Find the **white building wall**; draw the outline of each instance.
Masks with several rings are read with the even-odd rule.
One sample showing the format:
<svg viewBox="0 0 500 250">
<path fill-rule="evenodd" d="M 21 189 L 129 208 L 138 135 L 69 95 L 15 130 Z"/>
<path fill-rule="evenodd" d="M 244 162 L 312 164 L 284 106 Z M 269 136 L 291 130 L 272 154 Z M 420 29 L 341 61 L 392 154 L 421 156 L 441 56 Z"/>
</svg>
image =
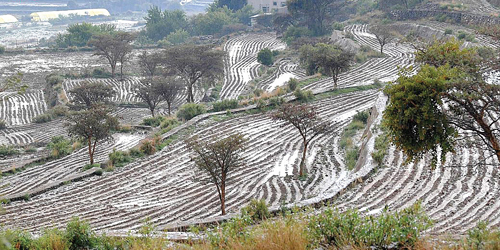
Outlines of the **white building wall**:
<svg viewBox="0 0 500 250">
<path fill-rule="evenodd" d="M 276 12 L 280 12 L 281 13 L 285 11 L 286 13 L 286 0 L 248 0 L 248 4 L 252 6 L 255 10 L 264 12 L 265 13 Z"/>
</svg>

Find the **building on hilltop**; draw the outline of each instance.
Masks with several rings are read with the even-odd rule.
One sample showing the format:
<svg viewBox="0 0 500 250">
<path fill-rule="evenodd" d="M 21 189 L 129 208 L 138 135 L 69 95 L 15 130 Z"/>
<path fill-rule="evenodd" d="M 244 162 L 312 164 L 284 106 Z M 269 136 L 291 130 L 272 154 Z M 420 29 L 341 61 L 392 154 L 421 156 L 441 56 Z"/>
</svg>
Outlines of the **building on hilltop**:
<svg viewBox="0 0 500 250">
<path fill-rule="evenodd" d="M 256 10 L 261 11 L 265 13 L 287 13 L 286 0 L 248 0 L 248 4 L 252 6 Z"/>
<path fill-rule="evenodd" d="M 79 16 L 110 16 L 110 13 L 105 9 L 83 9 L 79 10 L 57 11 L 39 12 L 35 12 L 30 15 L 32 21 L 39 22 L 44 22 L 48 21 L 52 19 L 57 19 L 63 17 L 69 17 L 74 15 Z"/>
</svg>

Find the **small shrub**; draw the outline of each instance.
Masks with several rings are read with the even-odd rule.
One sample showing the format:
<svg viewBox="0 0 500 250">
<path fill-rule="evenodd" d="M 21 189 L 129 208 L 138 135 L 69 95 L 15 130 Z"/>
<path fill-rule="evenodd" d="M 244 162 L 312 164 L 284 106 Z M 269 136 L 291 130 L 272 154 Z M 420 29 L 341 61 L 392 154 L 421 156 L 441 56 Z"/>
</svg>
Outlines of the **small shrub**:
<svg viewBox="0 0 500 250">
<path fill-rule="evenodd" d="M 273 53 L 270 49 L 266 48 L 265 48 L 258 52 L 257 59 L 257 61 L 262 64 L 267 66 L 271 66 L 273 64 L 274 58 Z"/>
<path fill-rule="evenodd" d="M 83 221 L 76 217 L 73 217 L 71 221 L 67 225 L 65 234 L 65 238 L 70 246 L 69 250 L 70 249 L 92 249 L 96 244 L 96 240 L 95 233 L 91 229 L 90 225 L 87 222 Z"/>
<path fill-rule="evenodd" d="M 101 164 L 97 163 L 93 163 L 95 164 L 87 164 L 83 167 L 83 171 L 84 171 L 94 168 L 100 168 L 101 166 Z"/>
<path fill-rule="evenodd" d="M 300 89 L 296 89 L 294 92 L 294 96 L 296 97 L 299 102 L 304 102 L 302 103 L 308 102 L 314 100 L 314 95 L 311 90 L 306 90 L 304 91 Z"/>
<path fill-rule="evenodd" d="M 132 157 L 130 156 L 128 152 L 120 151 L 116 151 L 116 149 L 113 149 L 113 153 L 112 151 L 109 155 L 109 164 L 110 164 L 116 167 L 122 167 L 131 162 L 132 162 Z"/>
<path fill-rule="evenodd" d="M 255 89 L 253 92 L 254 96 L 259 97 L 264 93 L 264 90 L 260 89 Z"/>
<path fill-rule="evenodd" d="M 62 117 L 67 116 L 69 112 L 69 108 L 66 106 L 61 105 L 57 105 L 51 109 L 51 113 L 53 117 Z"/>
<path fill-rule="evenodd" d="M 150 139 L 143 141 L 140 146 L 140 151 L 145 154 L 148 155 L 153 155 L 156 151 L 156 146 L 154 140 L 148 140 Z"/>
<path fill-rule="evenodd" d="M 67 139 L 62 136 L 56 136 L 51 139 L 51 141 L 47 146 L 48 149 L 51 150 L 51 156 L 56 159 L 63 157 L 70 154 L 73 150 L 71 141 Z"/>
<path fill-rule="evenodd" d="M 142 123 L 144 125 L 150 126 L 152 127 L 156 127 L 160 126 L 161 122 L 165 120 L 165 117 L 161 116 L 157 116 L 155 117 L 145 118 Z"/>
<path fill-rule="evenodd" d="M 444 33 L 446 35 L 448 35 L 453 34 L 453 30 L 451 29 L 446 29 Z"/>
<path fill-rule="evenodd" d="M 238 106 L 238 102 L 236 99 L 230 100 L 226 100 L 228 99 L 214 103 L 213 106 L 213 111 L 217 112 L 219 111 L 223 111 L 237 108 Z"/>
<path fill-rule="evenodd" d="M 144 156 L 144 154 L 140 149 L 136 148 L 131 148 L 129 151 L 129 155 L 133 158 L 140 158 Z"/>
<path fill-rule="evenodd" d="M 262 110 L 267 106 L 266 100 L 265 102 L 263 99 L 258 99 L 256 103 L 256 105 L 257 109 Z"/>
<path fill-rule="evenodd" d="M 465 40 L 469 42 L 473 42 L 475 41 L 475 37 L 474 35 L 463 31 L 459 31 L 458 34 L 457 38 L 460 40 Z"/>
<path fill-rule="evenodd" d="M 51 114 L 47 113 L 46 114 L 42 114 L 37 116 L 33 118 L 33 122 L 36 123 L 45 123 L 51 121 L 52 121 L 53 118 Z"/>
<path fill-rule="evenodd" d="M 96 68 L 94 69 L 93 69 L 92 73 L 92 77 L 97 78 L 107 78 L 111 77 L 111 73 L 107 72 L 105 69 L 101 68 Z"/>
<path fill-rule="evenodd" d="M 52 229 L 45 229 L 40 237 L 36 240 L 35 245 L 36 245 L 35 249 L 41 249 L 62 250 L 66 250 L 69 248 L 69 244 L 66 240 L 63 232 L 59 230 L 56 228 Z"/>
<path fill-rule="evenodd" d="M 7 127 L 7 126 L 6 122 L 2 119 L 0 119 L 0 130 L 6 129 Z"/>
<path fill-rule="evenodd" d="M 4 46 L 0 46 L 0 54 L 4 54 L 6 49 L 5 48 Z"/>
<path fill-rule="evenodd" d="M 186 121 L 190 120 L 196 116 L 201 114 L 206 113 L 206 109 L 204 105 L 202 104 L 191 103 L 187 103 L 187 104 L 182 105 L 179 109 L 177 113 L 177 117 L 182 120 Z"/>
<path fill-rule="evenodd" d="M 356 164 L 359 157 L 359 147 L 356 146 L 346 151 L 346 157 L 345 155 L 346 160 L 346 164 L 348 169 L 351 170 L 353 170 Z"/>
<path fill-rule="evenodd" d="M 249 216 L 255 221 L 260 221 L 269 218 L 270 216 L 267 205 L 265 201 L 266 200 L 260 200 L 252 199 L 249 204 L 245 207 L 241 209 L 241 213 L 244 215 L 248 215 Z"/>
<path fill-rule="evenodd" d="M 8 241 L 13 247 L 13 249 L 24 250 L 28 250 L 33 249 L 33 238 L 31 234 L 29 232 L 18 230 L 12 231 L 8 230 L 4 232 L 4 239 Z"/>
<path fill-rule="evenodd" d="M 103 172 L 103 169 L 99 168 L 100 169 L 97 169 L 94 173 L 98 176 L 102 176 Z"/>
<path fill-rule="evenodd" d="M 282 105 L 284 102 L 285 104 L 285 99 L 282 97 L 274 96 L 276 97 L 271 97 L 269 100 L 269 105 L 273 107 L 278 107 Z"/>
<path fill-rule="evenodd" d="M 19 154 L 19 150 L 13 146 L 11 145 L 0 145 L 0 155 L 1 157 L 10 156 L 14 155 Z"/>
<path fill-rule="evenodd" d="M 345 26 L 344 24 L 338 22 L 334 22 L 332 26 L 333 29 L 336 30 L 343 31 Z"/>
<path fill-rule="evenodd" d="M 160 128 L 165 129 L 165 128 L 174 127 L 178 125 L 179 125 L 179 121 L 174 117 L 170 118 L 168 118 L 163 121 L 162 122 L 160 126 Z"/>
<path fill-rule="evenodd" d="M 58 74 L 56 73 L 53 73 L 46 76 L 45 80 L 48 85 L 53 86 L 60 84 L 64 81 L 64 78 Z"/>
<path fill-rule="evenodd" d="M 25 201 L 29 201 L 31 197 L 30 194 L 26 194 L 21 198 Z"/>
<path fill-rule="evenodd" d="M 297 79 L 293 78 L 292 78 L 288 81 L 287 86 L 288 84 L 288 89 L 291 91 L 295 91 L 299 85 L 299 81 Z"/>
<path fill-rule="evenodd" d="M 371 114 L 367 111 L 359 112 L 359 111 L 354 115 L 353 120 L 354 121 L 359 121 L 363 123 L 363 124 L 367 124 L 368 119 L 370 115 Z"/>
</svg>

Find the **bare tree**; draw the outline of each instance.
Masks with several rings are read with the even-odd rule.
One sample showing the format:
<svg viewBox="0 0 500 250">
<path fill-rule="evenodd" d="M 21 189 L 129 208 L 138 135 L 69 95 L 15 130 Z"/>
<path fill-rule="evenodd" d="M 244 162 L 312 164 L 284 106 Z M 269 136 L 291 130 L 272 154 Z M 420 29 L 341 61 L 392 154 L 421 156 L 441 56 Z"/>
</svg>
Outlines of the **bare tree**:
<svg viewBox="0 0 500 250">
<path fill-rule="evenodd" d="M 135 38 L 135 34 L 124 32 L 118 32 L 110 34 L 100 34 L 93 36 L 91 40 L 89 41 L 89 45 L 94 47 L 96 51 L 93 55 L 100 56 L 107 60 L 111 67 L 111 71 L 113 78 L 115 75 L 116 67 L 119 61 L 120 63 L 120 70 L 121 78 L 123 78 L 123 66 L 128 57 L 132 50 L 132 46 L 130 44 Z"/>
<path fill-rule="evenodd" d="M 108 103 L 110 98 L 114 96 L 116 92 L 109 86 L 99 82 L 92 82 L 94 83 L 87 82 L 83 82 L 80 86 L 76 87 L 69 91 L 71 97 L 74 104 L 79 108 L 84 107 L 88 109 L 94 105 L 100 103 L 104 103 L 104 104 Z"/>
<path fill-rule="evenodd" d="M 162 96 L 160 94 L 157 90 L 158 89 L 157 84 L 151 79 L 145 79 L 140 82 L 142 82 L 142 86 L 138 87 L 136 90 L 136 96 L 142 100 L 143 102 L 147 104 L 150 111 L 153 117 L 155 117 L 155 112 L 156 107 L 160 104 L 162 100 Z"/>
<path fill-rule="evenodd" d="M 147 53 L 145 50 L 143 53 L 138 56 L 139 60 L 139 65 L 141 68 L 143 72 L 144 76 L 153 77 L 155 74 L 161 62 L 161 54 L 153 52 L 154 53 Z"/>
<path fill-rule="evenodd" d="M 306 155 L 309 144 L 312 140 L 321 134 L 326 133 L 330 131 L 330 123 L 322 121 L 318 115 L 315 107 L 305 104 L 298 105 L 296 104 L 284 104 L 275 112 L 270 117 L 275 121 L 283 121 L 284 123 L 280 124 L 280 127 L 284 127 L 288 125 L 294 126 L 299 132 L 303 140 L 303 153 L 300 165 L 299 176 L 306 176 Z"/>
<path fill-rule="evenodd" d="M 107 107 L 100 105 L 94 105 L 91 109 L 75 112 L 68 116 L 66 121 L 64 124 L 70 136 L 78 138 L 87 141 L 88 145 L 88 151 L 90 159 L 90 164 L 94 164 L 94 156 L 97 144 L 102 141 L 111 138 L 111 131 L 118 128 L 119 124 L 118 119 L 110 114 L 111 112 Z"/>
<path fill-rule="evenodd" d="M 247 140 L 240 134 L 233 134 L 225 138 L 211 142 L 194 137 L 186 141 L 188 147 L 195 152 L 196 156 L 193 158 L 198 169 L 208 174 L 207 182 L 215 184 L 218 192 L 221 205 L 221 211 L 222 215 L 226 215 L 225 207 L 226 183 L 230 176 L 230 174 L 244 166 L 244 159 L 241 155 L 245 148 Z M 215 139 L 214 137 L 209 139 Z"/>
<path fill-rule="evenodd" d="M 396 37 L 394 33 L 388 25 L 376 25 L 372 27 L 371 26 L 370 30 L 375 36 L 378 41 L 380 45 L 380 53 L 383 53 L 383 49 L 385 45 L 389 43 Z"/>
<path fill-rule="evenodd" d="M 156 85 L 156 91 L 160 96 L 161 94 L 162 99 L 167 102 L 169 117 L 171 114 L 171 106 L 175 100 L 180 91 L 182 91 L 184 87 L 181 81 L 181 80 L 174 76 L 169 76 L 164 78 L 157 77 L 152 81 L 156 82 L 155 87 Z"/>
<path fill-rule="evenodd" d="M 214 50 L 212 45 L 185 45 L 181 46 L 176 46 L 165 50 L 165 55 L 164 62 L 166 66 L 176 71 L 176 72 L 185 82 L 188 94 L 187 102 L 194 102 L 193 89 L 196 83 L 198 83 L 201 78 L 218 78 L 222 76 L 224 72 L 224 68 L 223 59 L 225 52 L 218 50 Z"/>
</svg>

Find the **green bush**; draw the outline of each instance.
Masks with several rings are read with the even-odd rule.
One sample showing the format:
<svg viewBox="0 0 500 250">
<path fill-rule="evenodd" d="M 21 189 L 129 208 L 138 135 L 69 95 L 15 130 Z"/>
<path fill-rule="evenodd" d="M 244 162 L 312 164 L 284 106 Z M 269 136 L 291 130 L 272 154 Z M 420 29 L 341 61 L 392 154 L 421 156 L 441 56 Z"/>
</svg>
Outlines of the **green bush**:
<svg viewBox="0 0 500 250">
<path fill-rule="evenodd" d="M 273 57 L 273 53 L 270 49 L 266 48 L 265 48 L 258 52 L 257 59 L 257 61 L 262 64 L 267 66 L 271 66 L 272 65 L 274 60 Z"/>
<path fill-rule="evenodd" d="M 4 54 L 6 49 L 5 48 L 4 46 L 0 46 L 0 54 Z"/>
<path fill-rule="evenodd" d="M 180 119 L 185 121 L 190 120 L 196 116 L 201 114 L 206 113 L 206 109 L 204 105 L 202 104 L 191 103 L 187 103 L 183 105 L 182 105 L 177 112 L 177 117 Z"/>
<path fill-rule="evenodd" d="M 146 140 L 142 142 L 140 146 L 140 151 L 145 154 L 148 155 L 153 155 L 156 151 L 156 145 L 154 140 Z"/>
<path fill-rule="evenodd" d="M 60 75 L 56 73 L 52 73 L 45 77 L 45 81 L 51 86 L 54 86 L 60 84 L 64 81 L 64 78 Z"/>
<path fill-rule="evenodd" d="M 155 117 L 145 118 L 142 123 L 144 125 L 150 126 L 153 127 L 157 127 L 161 125 L 161 124 L 165 119 L 165 117 L 161 116 L 157 116 Z"/>
<path fill-rule="evenodd" d="M 365 124 L 367 124 L 368 119 L 370 115 L 369 111 L 365 111 L 359 112 L 359 111 L 354 115 L 353 120 L 354 121 L 359 121 Z"/>
<path fill-rule="evenodd" d="M 303 102 L 303 103 L 311 101 L 315 99 L 314 95 L 311 90 L 306 90 L 304 91 L 300 89 L 296 89 L 294 92 L 294 96 L 296 97 L 299 102 Z"/>
<path fill-rule="evenodd" d="M 336 30 L 343 31 L 345 26 L 344 24 L 338 22 L 334 22 L 332 26 L 333 29 Z"/>
<path fill-rule="evenodd" d="M 229 100 L 228 99 L 220 101 L 214 103 L 213 106 L 213 111 L 217 112 L 219 111 L 223 111 L 237 108 L 238 106 L 238 101 L 234 99 L 233 100 Z"/>
<path fill-rule="evenodd" d="M 62 136 L 54 136 L 56 137 L 52 137 L 51 141 L 47 146 L 48 149 L 51 150 L 51 156 L 56 159 L 63 157 L 70 154 L 73 150 L 71 141 L 67 139 Z"/>
<path fill-rule="evenodd" d="M 111 73 L 110 73 L 106 70 L 103 68 L 94 68 L 92 72 L 92 77 L 97 78 L 109 78 L 111 77 Z"/>
<path fill-rule="evenodd" d="M 51 121 L 52 121 L 53 118 L 51 114 L 47 113 L 43 114 L 37 116 L 33 118 L 33 122 L 36 123 L 45 123 Z"/>
<path fill-rule="evenodd" d="M 249 204 L 241 209 L 242 216 L 243 215 L 247 215 L 251 217 L 254 221 L 260 221 L 269 218 L 270 216 L 267 205 L 265 201 L 266 200 L 260 200 L 252 199 Z"/>
<path fill-rule="evenodd" d="M 35 246 L 34 249 L 40 249 L 47 250 L 52 249 L 65 250 L 69 249 L 69 244 L 65 238 L 64 232 L 59 230 L 56 228 L 52 229 L 44 229 L 42 234 L 34 243 Z"/>
<path fill-rule="evenodd" d="M 287 85 L 289 90 L 291 91 L 295 91 L 299 85 L 299 81 L 297 79 L 293 78 L 292 78 L 288 81 Z"/>
<path fill-rule="evenodd" d="M 312 217 L 309 222 L 309 227 L 311 235 L 316 243 L 323 244 L 328 244 L 341 249 L 347 248 L 362 249 L 368 248 L 383 249 L 393 245 L 395 249 L 406 248 L 413 248 L 419 239 L 422 232 L 431 226 L 432 222 L 423 210 L 419 202 L 401 211 L 391 213 L 386 209 L 378 216 L 361 216 L 357 210 L 349 210 L 342 213 L 336 210 L 330 208 L 318 215 Z"/>
<path fill-rule="evenodd" d="M 472 34 L 462 31 L 458 31 L 458 36 L 456 37 L 460 40 L 465 40 L 469 42 L 474 42 L 475 40 L 475 36 Z"/>
<path fill-rule="evenodd" d="M 133 158 L 140 158 L 144 156 L 144 154 L 140 149 L 136 148 L 131 148 L 129 151 L 129 155 Z"/>
<path fill-rule="evenodd" d="M 28 232 L 19 230 L 7 230 L 3 232 L 2 232 L 0 236 L 0 239 L 4 239 L 5 240 L 13 246 L 12 250 L 13 249 L 26 250 L 34 249 L 34 244 L 32 235 Z M 0 249 L 4 249 L 5 248 L 1 248 L 2 244 L 0 241 Z"/>
<path fill-rule="evenodd" d="M 254 89 L 253 94 L 255 95 L 253 96 L 260 97 L 264 92 L 264 90 L 260 89 Z"/>
<path fill-rule="evenodd" d="M 19 150 L 13 146 L 11 145 L 0 145 L 0 156 L 2 157 L 14 155 L 19 154 Z"/>
<path fill-rule="evenodd" d="M 166 36 L 165 40 L 169 42 L 169 43 L 173 45 L 177 45 L 182 44 L 187 42 L 190 36 L 188 32 L 183 29 L 179 29 L 175 31 Z"/>
<path fill-rule="evenodd" d="M 132 162 L 133 159 L 132 158 L 128 152 L 120 151 L 116 151 L 115 147 L 112 152 L 109 155 L 109 163 L 113 166 L 118 167 L 122 167 L 131 162 Z"/>
<path fill-rule="evenodd" d="M 285 104 L 285 99 L 282 97 L 274 96 L 269 99 L 269 105 L 273 107 L 278 107 L 282 105 L 284 102 Z"/>
<path fill-rule="evenodd" d="M 312 32 L 306 27 L 299 27 L 291 26 L 287 28 L 283 35 L 283 40 L 289 45 L 290 45 L 296 40 L 301 37 L 308 37 L 312 35 Z"/>
<path fill-rule="evenodd" d="M 104 169 L 101 168 L 97 169 L 94 173 L 98 176 L 102 176 L 103 172 L 103 170 Z"/>
<path fill-rule="evenodd" d="M 97 163 L 93 163 L 95 164 L 87 164 L 83 167 L 83 171 L 84 171 L 94 168 L 100 168 L 101 166 L 101 164 Z"/>
<path fill-rule="evenodd" d="M 51 113 L 53 117 L 60 117 L 67 116 L 69 112 L 68 106 L 58 105 L 51 109 Z"/>
<path fill-rule="evenodd" d="M 451 29 L 446 29 L 444 33 L 447 35 L 452 34 L 453 34 L 453 30 Z"/>
<path fill-rule="evenodd" d="M 69 249 L 92 249 L 96 244 L 96 237 L 90 226 L 87 222 L 83 221 L 76 217 L 73 217 L 67 225 L 65 234 L 65 238 L 70 246 Z"/>
<path fill-rule="evenodd" d="M 352 148 L 347 150 L 345 158 L 346 158 L 346 165 L 349 170 L 353 170 L 356 164 L 359 157 L 359 147 L 356 146 Z"/>
</svg>

